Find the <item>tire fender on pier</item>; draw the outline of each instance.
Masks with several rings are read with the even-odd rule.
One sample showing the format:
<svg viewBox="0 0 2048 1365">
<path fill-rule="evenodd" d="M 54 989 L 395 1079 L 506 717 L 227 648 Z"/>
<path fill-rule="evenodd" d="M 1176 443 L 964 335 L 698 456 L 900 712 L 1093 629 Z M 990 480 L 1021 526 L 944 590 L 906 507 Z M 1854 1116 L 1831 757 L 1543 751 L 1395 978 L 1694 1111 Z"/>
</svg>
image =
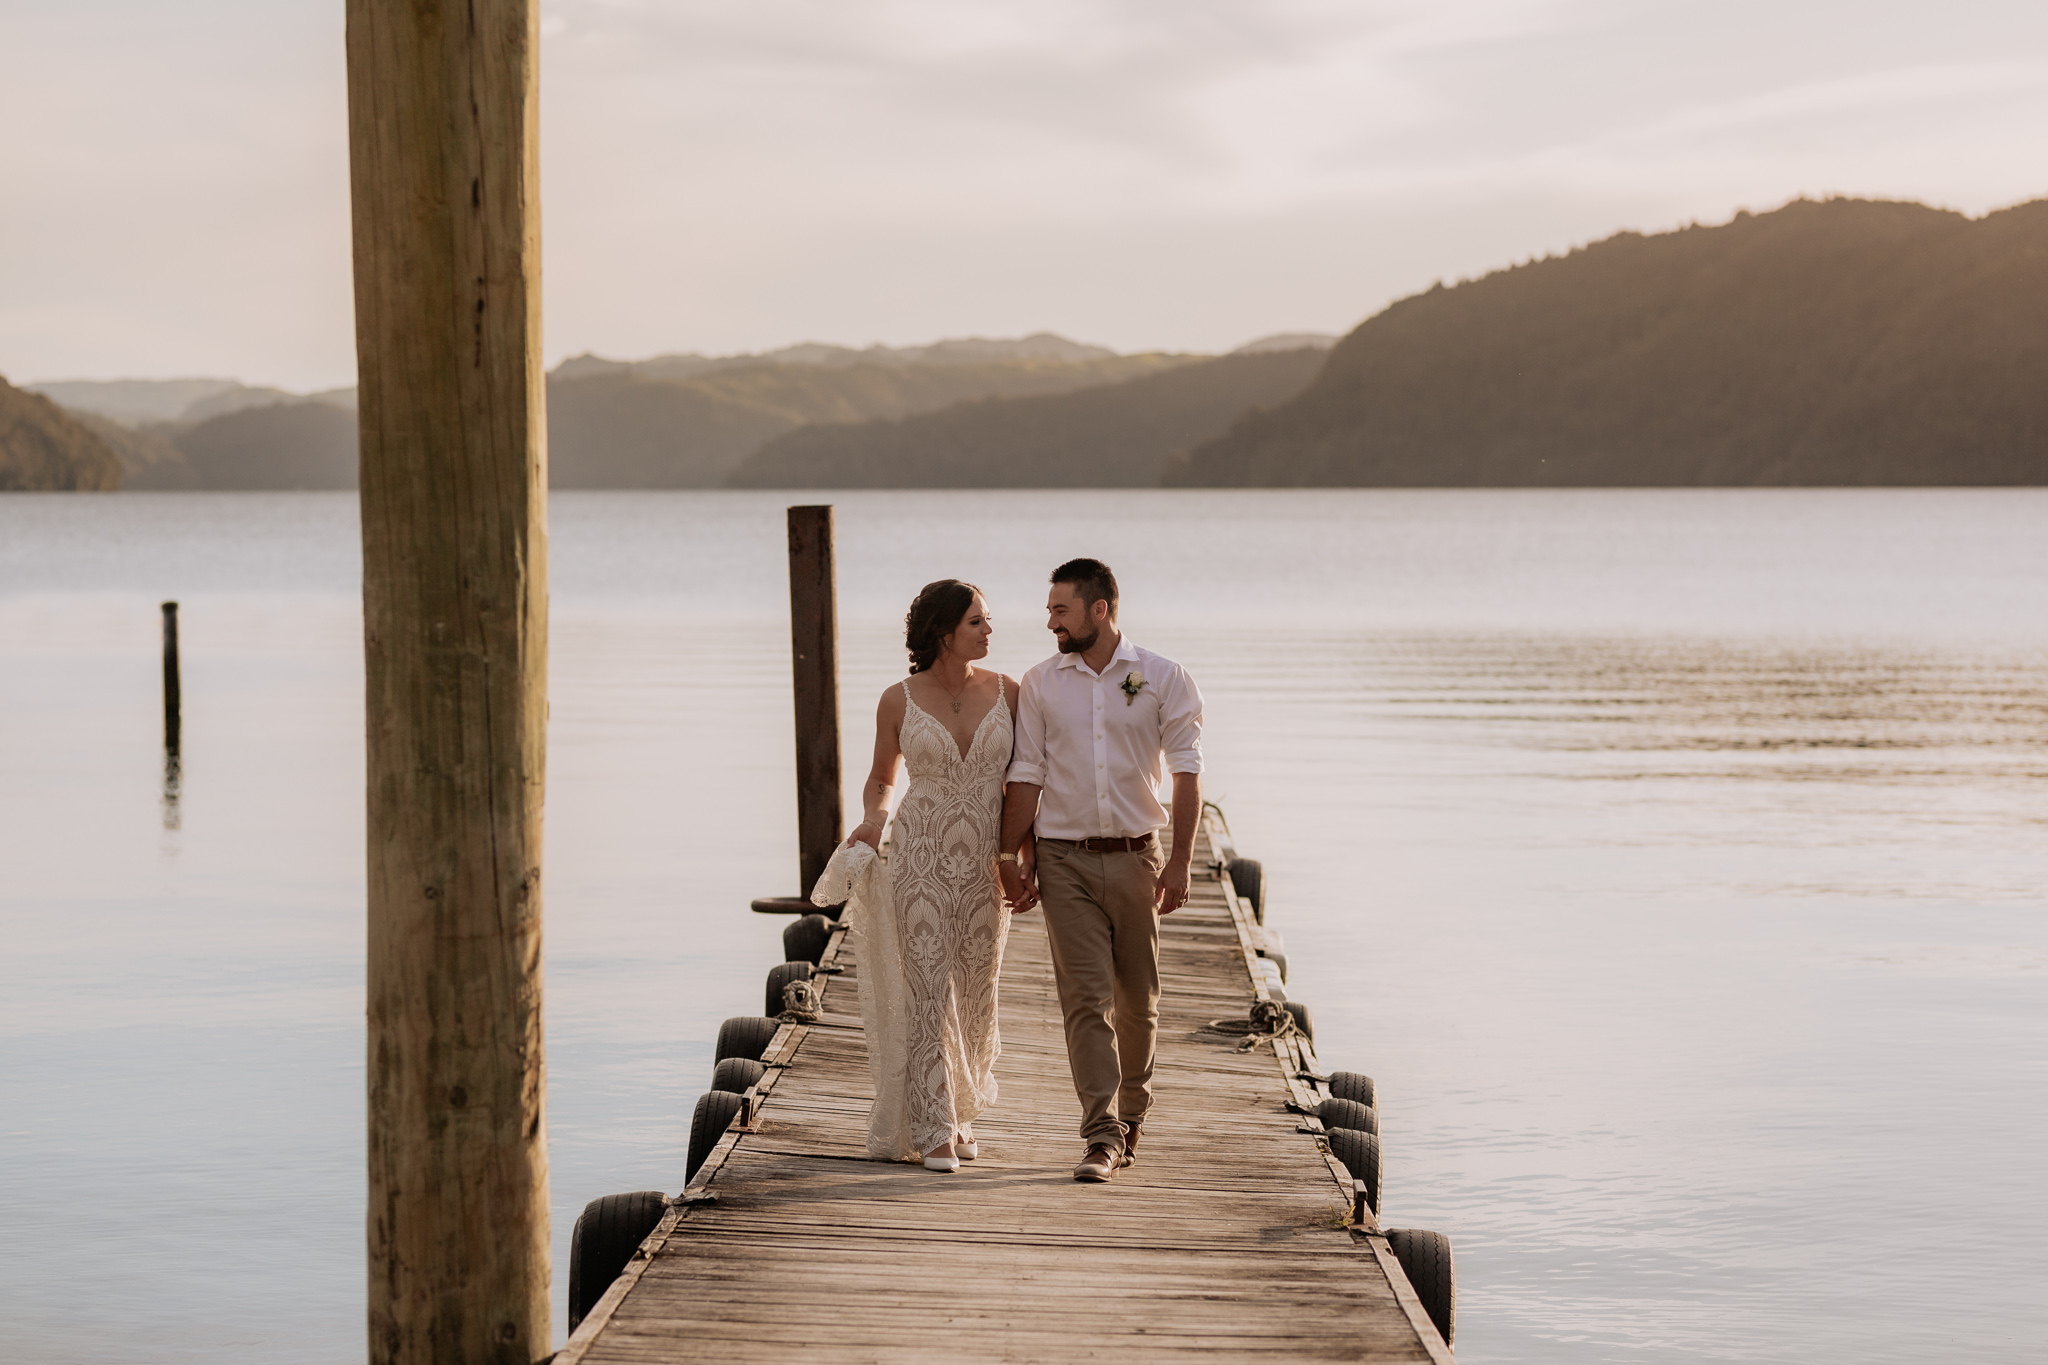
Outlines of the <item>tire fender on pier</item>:
<svg viewBox="0 0 2048 1365">
<path fill-rule="evenodd" d="M 1379 1131 L 1376 1110 L 1352 1100 L 1337 1098 L 1325 1099 L 1317 1108 L 1317 1117 L 1326 1129 L 1355 1129 L 1377 1135 Z"/>
<path fill-rule="evenodd" d="M 588 1203 L 573 1227 L 568 1289 L 568 1329 L 572 1334 L 625 1267 L 635 1251 L 660 1222 L 668 1205 L 668 1197 L 658 1190 L 607 1195 Z"/>
<path fill-rule="evenodd" d="M 820 962 L 830 939 L 833 923 L 821 914 L 808 914 L 787 925 L 782 936 L 786 962 L 803 962 L 815 966 Z"/>
<path fill-rule="evenodd" d="M 686 1182 L 694 1177 L 705 1159 L 742 1108 L 741 1095 L 725 1091 L 713 1091 L 699 1096 L 693 1112 L 686 1169 Z"/>
<path fill-rule="evenodd" d="M 1443 1234 L 1432 1231 L 1409 1229 L 1390 1229 L 1384 1234 L 1429 1316 L 1448 1345 L 1454 1345 L 1455 1315 L 1455 1264 L 1450 1240 Z"/>
<path fill-rule="evenodd" d="M 715 1064 L 712 1079 L 712 1091 L 742 1094 L 761 1080 L 766 1075 L 767 1067 L 758 1061 L 738 1057 L 728 1057 Z"/>
<path fill-rule="evenodd" d="M 1332 1097 L 1354 1101 L 1369 1108 L 1376 1108 L 1376 1088 L 1373 1079 L 1368 1075 L 1346 1071 L 1336 1071 L 1331 1074 L 1327 1086 Z"/>
<path fill-rule="evenodd" d="M 1381 1145 L 1376 1134 L 1356 1129 L 1343 1128 L 1331 1130 L 1328 1134 L 1329 1149 L 1350 1173 L 1353 1179 L 1366 1182 L 1368 1206 L 1377 1214 L 1381 1200 L 1382 1166 Z"/>
<path fill-rule="evenodd" d="M 1263 926 L 1265 917 L 1265 901 L 1263 867 L 1261 861 L 1237 857 L 1232 857 L 1226 867 L 1235 893 L 1251 905 L 1255 921 Z"/>
<path fill-rule="evenodd" d="M 758 1062 L 781 1025 L 779 1020 L 766 1017 L 737 1016 L 726 1020 L 720 1025 L 715 1044 L 714 1063 L 735 1057 Z"/>
</svg>

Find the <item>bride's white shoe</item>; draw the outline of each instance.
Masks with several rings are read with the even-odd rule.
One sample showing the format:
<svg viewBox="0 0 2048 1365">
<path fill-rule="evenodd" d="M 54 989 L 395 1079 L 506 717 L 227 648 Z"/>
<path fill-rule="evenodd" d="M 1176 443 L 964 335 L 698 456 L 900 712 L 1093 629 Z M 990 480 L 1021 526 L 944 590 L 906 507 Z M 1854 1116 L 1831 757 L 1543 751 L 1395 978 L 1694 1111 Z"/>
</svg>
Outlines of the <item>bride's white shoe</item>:
<svg viewBox="0 0 2048 1365">
<path fill-rule="evenodd" d="M 925 1156 L 923 1160 L 924 1167 L 928 1170 L 943 1173 L 956 1173 L 961 1165 L 958 1157 L 950 1154 L 941 1156 L 939 1152 L 948 1150 L 946 1146 L 934 1149 L 932 1153 Z"/>
<path fill-rule="evenodd" d="M 969 1131 L 963 1136 L 956 1136 L 952 1144 L 953 1151 L 960 1160 L 970 1161 L 978 1159 L 978 1143 Z"/>
</svg>

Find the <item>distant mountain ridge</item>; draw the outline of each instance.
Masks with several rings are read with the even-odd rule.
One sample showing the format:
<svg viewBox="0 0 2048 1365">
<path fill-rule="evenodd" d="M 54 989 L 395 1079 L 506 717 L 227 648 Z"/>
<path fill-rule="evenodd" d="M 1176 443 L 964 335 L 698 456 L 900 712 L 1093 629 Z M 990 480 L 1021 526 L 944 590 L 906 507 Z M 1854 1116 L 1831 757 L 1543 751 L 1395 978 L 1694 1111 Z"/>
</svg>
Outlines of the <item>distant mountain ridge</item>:
<svg viewBox="0 0 2048 1365">
<path fill-rule="evenodd" d="M 733 473 L 732 486 L 756 488 L 964 488 L 1157 487 L 1167 459 L 1220 433 L 1246 410 L 1286 401 L 1308 383 L 1325 361 L 1322 347 L 1308 346 L 1283 350 L 1257 349 L 1188 361 L 1155 373 L 1055 394 L 985 398 L 896 419 L 806 425 L 768 441 Z"/>
<path fill-rule="evenodd" d="M 860 421 L 930 411 L 981 398 L 1064 392 L 1153 373 L 1199 357 L 1128 355 L 1040 332 L 1016 339 L 956 338 L 925 346 L 849 348 L 807 343 L 767 354 L 714 357 L 675 354 L 632 363 L 578 356 L 555 367 L 548 384 L 551 484 L 562 488 L 721 487 L 738 464 L 767 440 L 807 424 Z M 351 387 L 306 396 L 219 378 L 154 381 L 63 381 L 35 386 L 66 403 L 119 455 L 131 489 L 354 487 L 355 393 Z"/>
<path fill-rule="evenodd" d="M 196 378 L 164 380 L 64 381 L 41 382 L 24 386 L 75 412 L 89 413 L 137 429 L 155 424 L 195 422 L 249 408 L 313 401 L 354 409 L 354 388 L 343 388 L 307 395 L 264 386 L 249 386 L 232 379 Z"/>
<path fill-rule="evenodd" d="M 635 362 L 614 361 L 586 353 L 564 360 L 550 373 L 554 379 L 576 379 L 628 372 L 644 378 L 683 378 L 720 369 L 765 364 L 839 366 L 985 365 L 1024 362 L 1076 364 L 1113 359 L 1118 354 L 1108 348 L 1075 342 L 1051 333 L 1042 332 L 1016 339 L 962 338 L 945 339 L 927 345 L 897 348 L 876 344 L 862 349 L 810 341 L 768 352 L 713 356 L 696 353 L 670 353 Z"/>
<path fill-rule="evenodd" d="M 681 376 L 649 375 L 643 365 L 628 372 L 553 379 L 548 392 L 551 480 L 563 488 L 674 488 L 723 486 L 739 465 L 767 441 L 800 428 L 933 412 L 976 400 L 1082 390 L 1170 368 L 1194 357 L 1109 355 L 1084 361 L 1016 360 L 1011 362 L 916 364 L 750 362 Z"/>
<path fill-rule="evenodd" d="M 1186 486 L 1710 486 L 2015 485 L 2048 483 L 2048 201 L 2029 202 L 1976 220 L 1916 203 L 1797 200 L 1773 212 L 1651 236 L 1625 232 L 1569 253 L 1402 299 L 1360 325 L 1332 351 L 1324 371 L 1293 401 L 1245 417 L 1168 468 L 1166 482 Z"/>
</svg>

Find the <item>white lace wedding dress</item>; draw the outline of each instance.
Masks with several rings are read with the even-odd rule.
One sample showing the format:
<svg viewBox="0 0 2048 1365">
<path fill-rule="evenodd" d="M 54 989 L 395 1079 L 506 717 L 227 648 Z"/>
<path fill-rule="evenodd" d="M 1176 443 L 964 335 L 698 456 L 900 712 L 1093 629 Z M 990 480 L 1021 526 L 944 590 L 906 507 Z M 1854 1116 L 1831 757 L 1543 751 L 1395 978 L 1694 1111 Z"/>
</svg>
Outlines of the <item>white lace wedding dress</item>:
<svg viewBox="0 0 2048 1365">
<path fill-rule="evenodd" d="M 1012 720 L 1000 680 L 998 700 L 976 729 L 964 756 L 947 728 L 917 705 L 905 686 L 906 715 L 898 738 L 910 779 L 895 818 L 886 869 L 863 844 L 838 851 L 812 897 L 823 905 L 844 898 L 856 946 L 860 998 L 875 1096 L 866 1146 L 877 1160 L 915 1160 L 946 1142 L 995 1102 L 997 1091 L 993 1068 L 1000 1050 L 996 1013 L 997 981 L 1009 923 L 996 873 L 1004 774 L 1012 756 Z"/>
</svg>

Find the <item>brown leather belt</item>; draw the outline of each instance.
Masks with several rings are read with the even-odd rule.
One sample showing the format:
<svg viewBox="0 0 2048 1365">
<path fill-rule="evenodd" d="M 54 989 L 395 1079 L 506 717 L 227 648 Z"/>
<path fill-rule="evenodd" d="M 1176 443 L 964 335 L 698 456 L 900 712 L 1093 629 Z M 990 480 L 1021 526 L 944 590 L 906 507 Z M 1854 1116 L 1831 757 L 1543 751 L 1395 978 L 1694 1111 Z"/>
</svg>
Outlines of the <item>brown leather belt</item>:
<svg viewBox="0 0 2048 1365">
<path fill-rule="evenodd" d="M 1060 840 L 1048 839 L 1044 842 L 1071 844 L 1085 851 L 1094 853 L 1117 852 L 1144 852 L 1153 846 L 1156 837 L 1151 833 L 1142 836 L 1130 838 L 1106 837 L 1096 837 L 1079 840 Z"/>
</svg>

